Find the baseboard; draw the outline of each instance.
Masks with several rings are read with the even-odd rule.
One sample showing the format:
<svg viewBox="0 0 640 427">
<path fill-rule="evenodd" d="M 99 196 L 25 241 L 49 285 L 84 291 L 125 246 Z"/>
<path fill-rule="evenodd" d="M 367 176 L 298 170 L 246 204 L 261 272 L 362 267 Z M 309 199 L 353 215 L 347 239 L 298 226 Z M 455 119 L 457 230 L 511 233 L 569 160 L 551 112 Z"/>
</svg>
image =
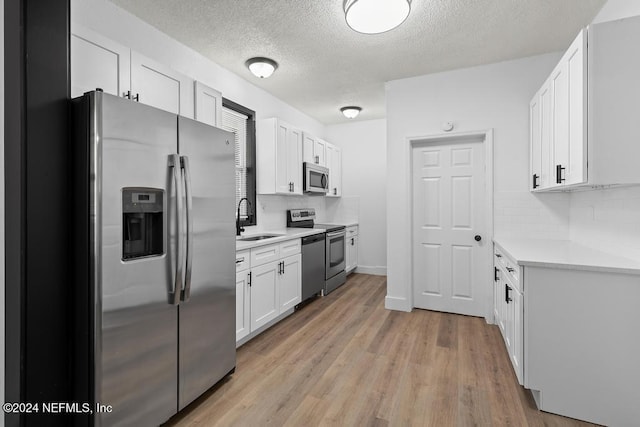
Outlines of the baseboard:
<svg viewBox="0 0 640 427">
<path fill-rule="evenodd" d="M 385 299 L 385 308 L 391 310 L 408 312 L 412 312 L 412 308 L 406 298 L 386 296 Z"/>
<path fill-rule="evenodd" d="M 386 266 L 360 266 L 360 265 L 356 267 L 355 272 L 358 273 L 368 274 L 373 275 L 386 276 L 387 274 L 387 270 Z"/>
</svg>

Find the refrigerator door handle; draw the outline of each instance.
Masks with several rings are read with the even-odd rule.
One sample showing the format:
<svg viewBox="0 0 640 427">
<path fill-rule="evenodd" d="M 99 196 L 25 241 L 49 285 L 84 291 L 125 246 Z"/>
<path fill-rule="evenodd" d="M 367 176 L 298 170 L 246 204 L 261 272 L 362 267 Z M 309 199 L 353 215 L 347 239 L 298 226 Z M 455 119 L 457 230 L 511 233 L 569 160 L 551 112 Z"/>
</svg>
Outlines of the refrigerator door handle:
<svg viewBox="0 0 640 427">
<path fill-rule="evenodd" d="M 176 211 L 177 231 L 176 242 L 177 240 L 176 272 L 172 290 L 169 294 L 169 303 L 173 305 L 179 305 L 179 292 L 182 288 L 183 274 L 183 265 L 182 261 L 183 257 L 183 252 L 182 237 L 184 234 L 182 216 L 181 218 L 183 207 L 183 199 L 180 175 L 180 157 L 176 154 L 169 155 L 169 166 L 173 171 L 173 176 L 176 194 Z"/>
<path fill-rule="evenodd" d="M 181 167 L 184 171 L 186 210 L 186 220 L 187 226 L 186 239 L 187 243 L 186 254 L 186 268 L 184 286 L 181 293 L 181 300 L 186 302 L 190 300 L 191 278 L 192 274 L 193 254 L 193 209 L 192 194 L 191 177 L 189 164 L 189 160 L 187 156 L 181 156 L 180 161 Z"/>
</svg>

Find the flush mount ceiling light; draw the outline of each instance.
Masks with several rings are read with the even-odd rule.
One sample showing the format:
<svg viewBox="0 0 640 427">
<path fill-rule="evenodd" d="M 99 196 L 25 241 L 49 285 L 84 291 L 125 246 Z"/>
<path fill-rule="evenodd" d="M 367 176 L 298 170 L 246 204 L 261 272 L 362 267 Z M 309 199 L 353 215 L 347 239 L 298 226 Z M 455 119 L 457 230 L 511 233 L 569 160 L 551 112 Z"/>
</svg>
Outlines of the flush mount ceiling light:
<svg viewBox="0 0 640 427">
<path fill-rule="evenodd" d="M 395 28 L 404 22 L 411 10 L 411 0 L 344 0 L 344 10 L 347 24 L 355 31 L 366 34 L 376 34 L 386 32 Z"/>
<path fill-rule="evenodd" d="M 351 119 L 352 119 L 358 116 L 362 109 L 361 107 L 355 106 L 345 106 L 347 107 L 342 107 L 340 110 L 346 118 Z"/>
<path fill-rule="evenodd" d="M 278 67 L 277 62 L 271 59 L 263 57 L 255 57 L 246 61 L 245 65 L 246 65 L 253 74 L 257 77 L 262 78 L 269 78 Z"/>
</svg>

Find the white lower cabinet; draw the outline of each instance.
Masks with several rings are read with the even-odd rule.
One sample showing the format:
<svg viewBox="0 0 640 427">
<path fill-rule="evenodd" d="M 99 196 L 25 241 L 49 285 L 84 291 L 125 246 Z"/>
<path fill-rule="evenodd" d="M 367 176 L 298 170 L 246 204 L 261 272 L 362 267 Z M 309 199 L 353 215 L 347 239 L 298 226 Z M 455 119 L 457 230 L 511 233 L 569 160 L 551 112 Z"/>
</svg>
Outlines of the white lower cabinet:
<svg viewBox="0 0 640 427">
<path fill-rule="evenodd" d="M 520 285 L 522 276 L 519 266 L 505 254 L 496 247 L 494 253 L 494 312 L 495 322 L 499 327 L 514 370 L 520 384 L 524 385 L 524 369 L 523 365 L 524 337 L 523 307 L 524 299 L 523 289 Z"/>
<path fill-rule="evenodd" d="M 248 337 L 275 320 L 301 302 L 301 243 L 299 238 L 276 244 L 261 246 L 247 250 L 236 252 L 236 342 Z"/>
<path fill-rule="evenodd" d="M 346 265 L 345 270 L 347 274 L 351 273 L 356 269 L 358 262 L 358 226 L 357 225 L 353 226 L 347 227 L 346 234 Z"/>
<path fill-rule="evenodd" d="M 252 268 L 250 282 L 251 310 L 251 331 L 255 330 L 266 324 L 277 317 L 280 313 L 279 290 L 280 275 L 279 271 L 280 267 L 280 263 L 275 262 Z"/>
<path fill-rule="evenodd" d="M 297 254 L 286 258 L 282 261 L 282 272 L 279 277 L 280 311 L 282 313 L 292 308 L 297 304 L 301 302 L 301 254 Z"/>
</svg>

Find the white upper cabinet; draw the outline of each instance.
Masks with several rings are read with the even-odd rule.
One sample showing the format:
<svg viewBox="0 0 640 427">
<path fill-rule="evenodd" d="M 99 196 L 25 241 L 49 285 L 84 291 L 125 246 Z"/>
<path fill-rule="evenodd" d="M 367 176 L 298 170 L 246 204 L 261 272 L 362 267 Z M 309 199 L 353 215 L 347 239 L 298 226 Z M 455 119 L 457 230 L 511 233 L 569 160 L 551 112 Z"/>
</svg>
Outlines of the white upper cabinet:
<svg viewBox="0 0 640 427">
<path fill-rule="evenodd" d="M 329 170 L 329 191 L 327 194 L 328 197 L 342 197 L 342 153 L 341 149 L 331 144 L 327 143 L 326 146 L 326 153 L 327 163 L 326 165 Z"/>
<path fill-rule="evenodd" d="M 530 168 L 530 187 L 532 191 L 551 190 L 569 190 L 577 187 L 640 184 L 640 170 L 636 163 L 640 155 L 640 145 L 634 142 L 640 140 L 640 122 L 637 118 L 637 101 L 640 97 L 640 80 L 637 73 L 640 68 L 640 51 L 637 47 L 637 42 L 640 38 L 640 16 L 627 19 L 592 25 L 580 32 L 542 87 L 530 102 L 530 145 L 531 149 Z"/>
<path fill-rule="evenodd" d="M 257 120 L 256 129 L 257 184 L 258 194 L 265 194 L 302 195 L 302 131 L 277 118 Z"/>
<path fill-rule="evenodd" d="M 194 118 L 194 85 L 193 80 L 145 56 L 81 26 L 73 24 L 71 38 L 71 96 L 76 97 L 100 87 L 106 93 L 131 99 L 161 109 L 190 118 Z"/>
<path fill-rule="evenodd" d="M 194 114 L 195 120 L 208 124 L 212 126 L 220 127 L 222 122 L 222 93 L 200 82 L 196 81 L 194 84 L 195 100 L 195 109 Z"/>
<path fill-rule="evenodd" d="M 303 132 L 303 161 L 305 162 L 317 164 L 321 166 L 326 166 L 326 142 L 321 139 L 317 138 L 310 134 Z"/>
<path fill-rule="evenodd" d="M 189 118 L 194 118 L 193 80 L 170 68 L 132 50 L 131 55 L 131 91 L 139 102 Z"/>
<path fill-rule="evenodd" d="M 130 49 L 123 46 L 79 25 L 73 24 L 71 39 L 71 98 L 80 96 L 84 93 L 99 88 L 105 92 L 117 96 L 122 96 L 130 90 Z"/>
</svg>

